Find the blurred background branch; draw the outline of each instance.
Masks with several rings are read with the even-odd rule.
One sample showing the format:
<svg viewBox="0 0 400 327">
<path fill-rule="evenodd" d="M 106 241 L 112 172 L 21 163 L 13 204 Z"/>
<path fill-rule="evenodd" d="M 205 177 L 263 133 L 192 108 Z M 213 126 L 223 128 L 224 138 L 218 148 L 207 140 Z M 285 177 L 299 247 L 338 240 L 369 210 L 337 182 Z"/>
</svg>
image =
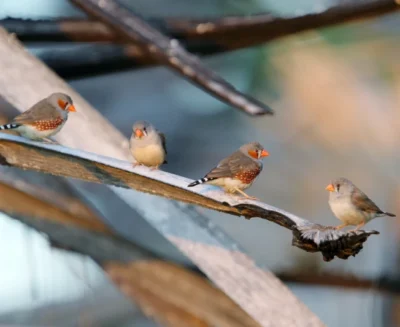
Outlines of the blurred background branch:
<svg viewBox="0 0 400 327">
<path fill-rule="evenodd" d="M 393 0 L 376 0 L 372 1 L 348 1 L 329 8 L 321 12 L 289 17 L 278 17 L 270 13 L 241 16 L 230 16 L 218 18 L 198 18 L 194 19 L 181 17 L 155 18 L 146 18 L 147 23 L 164 34 L 181 41 L 183 46 L 190 49 L 190 42 L 201 40 L 199 53 L 206 54 L 206 50 L 201 51 L 201 47 L 218 48 L 217 52 L 233 50 L 261 44 L 276 38 L 290 35 L 312 29 L 322 28 L 357 20 L 375 17 L 399 10 L 399 4 Z M 30 20 L 14 18 L 7 18 L 0 21 L 1 25 L 11 33 L 15 33 L 22 42 L 96 42 L 131 43 L 133 39 L 129 39 L 116 33 L 108 26 L 102 22 L 94 20 L 76 19 L 44 20 Z"/>
<path fill-rule="evenodd" d="M 357 20 L 370 18 L 396 11 L 400 8 L 396 2 L 391 0 L 379 0 L 375 1 L 346 2 L 332 7 L 319 13 L 314 13 L 289 17 L 277 17 L 272 14 L 262 14 L 246 16 L 231 16 L 220 18 L 189 19 L 185 18 L 150 18 L 146 20 L 153 27 L 172 38 L 178 39 L 187 51 L 201 55 L 210 55 L 260 45 L 275 39 L 312 29 L 321 28 Z M 44 62 L 61 76 L 68 79 L 80 78 L 129 69 L 135 69 L 162 64 L 159 60 L 149 54 L 140 42 L 130 39 L 131 45 L 77 45 L 64 49 L 41 49 L 37 54 Z M 105 24 L 99 21 L 78 19 L 44 20 L 28 20 L 13 18 L 0 20 L 0 24 L 11 33 L 15 33 L 20 40 L 26 42 L 100 42 L 127 43 L 127 38 L 115 32 Z M 152 44 L 151 40 L 147 41 Z"/>
</svg>

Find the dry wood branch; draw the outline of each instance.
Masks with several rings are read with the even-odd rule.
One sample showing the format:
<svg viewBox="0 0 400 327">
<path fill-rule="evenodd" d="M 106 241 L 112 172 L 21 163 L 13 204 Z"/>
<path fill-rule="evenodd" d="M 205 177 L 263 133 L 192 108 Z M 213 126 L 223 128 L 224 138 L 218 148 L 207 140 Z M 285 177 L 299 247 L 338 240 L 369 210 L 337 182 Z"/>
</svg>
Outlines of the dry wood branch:
<svg viewBox="0 0 400 327">
<path fill-rule="evenodd" d="M 243 327 L 241 326 L 252 327 L 260 326 L 223 293 L 203 278 L 176 265 L 160 261 L 140 261 L 129 264 L 107 263 L 104 268 L 111 278 L 127 296 L 139 301 L 139 305 L 149 316 L 153 316 L 166 326 L 194 326 Z"/>
<path fill-rule="evenodd" d="M 60 176 L 76 178 L 91 182 L 102 183 L 136 190 L 165 197 L 248 218 L 258 217 L 269 220 L 293 231 L 293 245 L 310 252 L 321 251 L 326 261 L 330 261 L 336 256 L 345 260 L 351 255 L 355 256 L 362 249 L 362 245 L 371 234 L 379 234 L 375 231 L 365 231 L 349 232 L 337 231 L 333 228 L 312 223 L 281 210 L 257 201 L 242 199 L 234 196 L 230 196 L 211 186 L 200 186 L 197 191 L 192 191 L 185 186 L 191 181 L 182 177 L 164 172 L 154 172 L 145 167 L 140 167 L 133 169 L 131 163 L 65 148 L 59 146 L 43 144 L 27 141 L 17 137 L 5 135 L 0 135 L 0 164 L 39 171 Z"/>
<path fill-rule="evenodd" d="M 168 36 L 184 41 L 184 45 L 193 40 L 209 41 L 204 46 L 218 48 L 222 51 L 252 46 L 278 38 L 311 29 L 321 28 L 356 20 L 374 17 L 396 11 L 400 8 L 397 2 L 392 0 L 378 0 L 374 1 L 355 1 L 343 3 L 321 12 L 289 17 L 278 17 L 268 13 L 246 16 L 229 16 L 225 17 L 196 19 L 176 17 L 162 19 L 152 18 L 148 19 L 149 24 Z M 126 40 L 103 23 L 96 21 L 77 19 L 65 19 L 49 21 L 43 20 L 28 20 L 8 18 L 0 21 L 3 26 L 12 33 L 16 33 L 21 40 L 30 42 L 39 41 L 61 42 L 65 41 L 86 42 L 126 42 Z"/>
<path fill-rule="evenodd" d="M 364 279 L 359 277 L 339 274 L 327 273 L 325 272 L 318 274 L 307 272 L 288 272 L 284 271 L 276 274 L 282 280 L 289 283 L 296 283 L 304 285 L 309 285 L 359 290 L 374 291 L 392 294 L 400 294 L 400 279 L 389 276 L 381 276 L 375 279 Z"/>
<path fill-rule="evenodd" d="M 239 91 L 232 85 L 208 68 L 195 56 L 186 51 L 176 39 L 171 39 L 164 35 L 137 16 L 114 1 L 106 0 L 72 0 L 70 1 L 82 8 L 86 13 L 103 22 L 107 25 L 113 28 L 135 44 L 140 44 L 147 52 L 150 56 L 155 58 L 167 66 L 180 74 L 180 75 L 217 98 L 251 115 L 273 114 L 273 112 L 269 107 L 257 100 Z"/>
<path fill-rule="evenodd" d="M 29 215 L 33 217 L 42 217 L 67 224 L 76 224 L 81 228 L 108 234 L 112 234 L 112 232 L 106 225 L 102 223 L 97 215 L 85 204 L 70 191 L 66 184 L 52 176 L 42 174 L 38 175 L 26 172 L 17 171 L 12 169 L 0 167 L 0 194 L 2 194 L 0 201 L 0 209 L 10 214 Z"/>
<path fill-rule="evenodd" d="M 154 228 L 189 258 L 220 288 L 263 326 L 285 325 L 290 326 L 323 326 L 322 322 L 314 315 L 272 274 L 256 265 L 240 246 L 207 218 L 191 207 L 182 203 L 178 203 L 159 197 L 153 197 L 121 188 L 110 187 L 109 190 L 126 206 L 137 212 Z M 63 92 L 69 94 L 74 100 L 78 113 L 71 116 L 61 132 L 55 137 L 58 142 L 66 146 L 125 160 L 129 159 L 128 140 L 106 120 L 76 92 L 22 47 L 20 43 L 0 28 L 0 94 L 20 111 L 24 111 L 37 101 L 53 92 Z M 129 235 L 129 231 L 124 232 Z"/>
</svg>

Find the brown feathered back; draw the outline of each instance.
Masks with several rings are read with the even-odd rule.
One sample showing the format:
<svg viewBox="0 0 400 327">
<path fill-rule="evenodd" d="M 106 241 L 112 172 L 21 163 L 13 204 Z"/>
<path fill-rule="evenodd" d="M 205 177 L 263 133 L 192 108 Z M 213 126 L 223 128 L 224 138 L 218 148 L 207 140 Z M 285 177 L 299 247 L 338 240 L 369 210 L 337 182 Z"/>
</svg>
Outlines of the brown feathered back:
<svg viewBox="0 0 400 327">
<path fill-rule="evenodd" d="M 239 150 L 238 150 L 225 159 L 221 160 L 219 164 L 206 175 L 205 177 L 210 179 L 228 177 L 234 177 L 239 174 L 243 172 L 249 171 L 253 171 L 257 170 L 261 171 L 262 167 L 262 163 L 249 157 L 244 154 Z"/>
<path fill-rule="evenodd" d="M 14 118 L 12 123 L 21 124 L 29 124 L 37 122 L 39 120 L 47 120 L 56 119 L 60 117 L 61 113 L 52 105 L 46 100 L 48 99 L 43 99 L 26 111 Z"/>
</svg>

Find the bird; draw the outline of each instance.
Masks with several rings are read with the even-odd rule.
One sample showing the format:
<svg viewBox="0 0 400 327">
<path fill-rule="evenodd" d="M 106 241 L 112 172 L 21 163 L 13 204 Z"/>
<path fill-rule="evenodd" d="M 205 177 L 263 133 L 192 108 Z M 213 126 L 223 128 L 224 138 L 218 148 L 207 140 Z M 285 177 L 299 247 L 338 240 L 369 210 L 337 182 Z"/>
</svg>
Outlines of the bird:
<svg viewBox="0 0 400 327">
<path fill-rule="evenodd" d="M 132 155 L 136 162 L 132 165 L 135 167 L 138 165 L 144 165 L 152 168 L 152 170 L 158 169 L 161 164 L 167 164 L 167 159 L 166 138 L 164 134 L 160 132 L 150 123 L 146 121 L 136 121 L 132 127 L 132 135 L 130 139 L 130 148 Z"/>
<path fill-rule="evenodd" d="M 263 166 L 261 159 L 270 155 L 259 142 L 253 142 L 241 146 L 240 148 L 229 156 L 219 162 L 218 165 L 214 168 L 202 178 L 189 184 L 188 187 L 193 187 L 200 184 L 206 183 L 222 187 L 226 193 L 234 194 L 235 193 L 239 193 L 247 198 L 256 200 L 257 198 L 250 196 L 243 191 L 244 190 L 251 186 L 255 179 L 262 170 Z"/>
<path fill-rule="evenodd" d="M 14 130 L 23 137 L 32 140 L 43 141 L 59 132 L 67 120 L 69 112 L 76 112 L 71 97 L 63 93 L 54 93 L 38 102 L 29 109 L 21 114 L 15 117 L 10 123 L 0 126 L 0 130 Z"/>
<path fill-rule="evenodd" d="M 372 200 L 349 180 L 345 178 L 337 178 L 330 183 L 326 188 L 330 193 L 329 196 L 329 204 L 332 211 L 338 219 L 344 223 L 335 227 L 337 231 L 349 225 L 356 226 L 351 232 L 357 231 L 358 230 L 371 220 L 378 217 L 386 216 L 395 217 L 396 215 L 392 213 L 382 211 Z"/>
</svg>

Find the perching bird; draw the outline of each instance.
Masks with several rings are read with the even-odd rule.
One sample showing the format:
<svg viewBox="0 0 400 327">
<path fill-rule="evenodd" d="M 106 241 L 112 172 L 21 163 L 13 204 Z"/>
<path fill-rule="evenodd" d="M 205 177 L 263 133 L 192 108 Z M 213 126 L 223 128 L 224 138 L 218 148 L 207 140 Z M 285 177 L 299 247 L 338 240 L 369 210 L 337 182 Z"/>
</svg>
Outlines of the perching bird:
<svg viewBox="0 0 400 327">
<path fill-rule="evenodd" d="M 195 181 L 188 185 L 189 188 L 201 184 L 206 183 L 222 187 L 227 193 L 239 193 L 250 199 L 257 199 L 246 194 L 243 190 L 251 186 L 255 179 L 259 174 L 263 167 L 261 159 L 269 155 L 269 153 L 265 150 L 261 144 L 257 142 L 254 142 L 243 145 L 235 152 L 228 157 L 219 162 L 219 164 L 201 179 Z"/>
<path fill-rule="evenodd" d="M 329 200 L 329 204 L 331 209 L 337 218 L 344 223 L 335 228 L 338 230 L 349 225 L 358 226 L 352 231 L 356 231 L 362 227 L 371 220 L 378 217 L 387 216 L 395 217 L 395 215 L 388 212 L 384 212 L 365 194 L 352 183 L 352 182 L 345 178 L 338 178 L 326 187 L 326 190 L 330 191 Z"/>
<path fill-rule="evenodd" d="M 135 161 L 134 166 L 139 165 L 143 165 L 157 169 L 162 163 L 167 163 L 166 158 L 167 154 L 166 145 L 166 139 L 164 134 L 159 132 L 155 127 L 148 122 L 144 121 L 137 121 L 132 128 L 132 135 L 130 139 L 130 149 Z"/>
<path fill-rule="evenodd" d="M 14 118 L 10 123 L 0 126 L 0 130 L 7 130 L 11 129 L 14 130 L 22 136 L 32 140 L 43 140 L 59 132 L 67 120 L 69 112 L 75 112 L 76 110 L 73 104 L 71 97 L 62 93 L 53 93 L 48 97 L 40 101 L 26 111 Z"/>
</svg>

